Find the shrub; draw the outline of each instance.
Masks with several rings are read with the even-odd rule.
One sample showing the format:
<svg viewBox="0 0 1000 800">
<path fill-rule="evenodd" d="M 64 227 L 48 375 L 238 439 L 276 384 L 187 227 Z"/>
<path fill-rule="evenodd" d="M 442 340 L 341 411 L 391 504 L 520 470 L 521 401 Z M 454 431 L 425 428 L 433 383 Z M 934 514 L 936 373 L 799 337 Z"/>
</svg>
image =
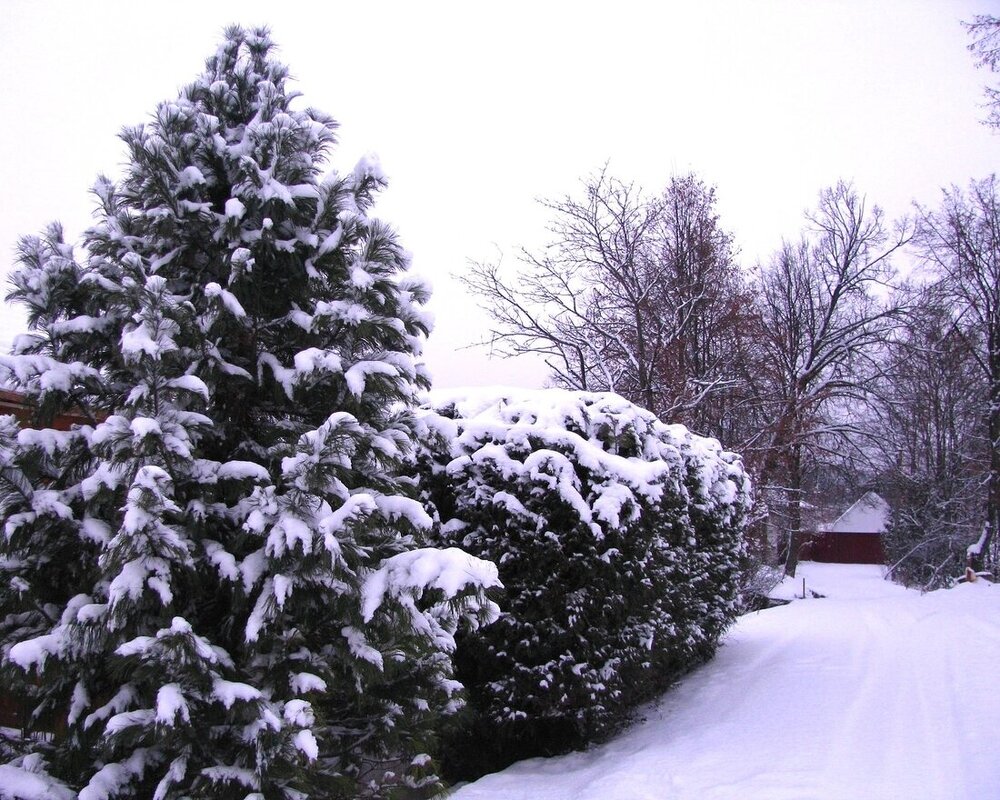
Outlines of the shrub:
<svg viewBox="0 0 1000 800">
<path fill-rule="evenodd" d="M 737 589 L 744 520 L 749 507 L 749 484 L 737 456 L 679 426 L 669 426 L 615 394 L 551 390 L 438 395 L 425 408 L 418 463 L 424 501 L 436 516 L 438 546 L 457 546 L 497 564 L 507 593 L 500 621 L 460 640 L 457 656 L 458 677 L 470 690 L 470 711 L 450 740 L 447 767 L 454 777 L 469 777 L 524 757 L 554 754 L 592 741 L 619 727 L 635 707 L 714 654 L 719 637 L 737 613 Z"/>
</svg>

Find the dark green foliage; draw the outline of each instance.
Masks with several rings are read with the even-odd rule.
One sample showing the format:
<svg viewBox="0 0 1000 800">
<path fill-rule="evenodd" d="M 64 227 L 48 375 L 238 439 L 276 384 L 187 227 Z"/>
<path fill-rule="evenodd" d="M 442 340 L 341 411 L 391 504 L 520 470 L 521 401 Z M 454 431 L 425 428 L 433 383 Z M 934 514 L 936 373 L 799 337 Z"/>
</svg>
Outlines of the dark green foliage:
<svg viewBox="0 0 1000 800">
<path fill-rule="evenodd" d="M 454 777 L 469 777 L 525 757 L 558 753 L 600 738 L 624 724 L 632 710 L 712 655 L 722 632 L 736 615 L 737 574 L 749 488 L 737 458 L 680 427 L 669 427 L 616 395 L 550 391 L 441 400 L 422 420 L 427 429 L 418 461 L 424 495 L 440 518 L 440 545 L 458 546 L 498 564 L 506 592 L 500 621 L 460 640 L 456 663 L 460 680 L 470 689 L 470 711 L 449 738 L 446 753 Z"/>
<path fill-rule="evenodd" d="M 314 110 L 297 110 L 267 31 L 232 28 L 198 80 L 157 109 L 151 123 L 123 132 L 129 160 L 121 181 L 99 180 L 97 222 L 85 236 L 79 261 L 57 227 L 23 241 L 11 298 L 28 307 L 30 328 L 0 367 L 38 409 L 38 425 L 74 408 L 90 422 L 68 432 L 17 430 L 11 418 L 0 419 L 0 664 L 4 690 L 35 705 L 25 737 L 4 738 L 7 760 L 49 782 L 52 797 L 225 798 L 376 797 L 398 786 L 434 783 L 434 766 L 427 755 L 439 715 L 457 706 L 450 656 L 459 619 L 496 613 L 480 590 L 495 581 L 495 569 L 462 554 L 417 547 L 430 521 L 399 468 L 412 448 L 414 399 L 429 383 L 419 356 L 429 324 L 422 310 L 428 290 L 405 274 L 409 264 L 390 227 L 368 215 L 385 178 L 368 158 L 347 175 L 319 175 L 334 139 L 334 121 Z"/>
</svg>

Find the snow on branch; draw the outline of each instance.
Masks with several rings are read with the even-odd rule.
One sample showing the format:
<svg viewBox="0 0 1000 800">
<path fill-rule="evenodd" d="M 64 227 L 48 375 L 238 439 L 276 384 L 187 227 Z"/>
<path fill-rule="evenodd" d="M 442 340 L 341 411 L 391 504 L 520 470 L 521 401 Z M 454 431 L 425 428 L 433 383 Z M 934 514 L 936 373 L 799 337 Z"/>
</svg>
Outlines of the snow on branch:
<svg viewBox="0 0 1000 800">
<path fill-rule="evenodd" d="M 371 620 L 387 596 L 399 598 L 405 595 L 419 596 L 427 590 L 434 589 L 442 591 L 447 599 L 455 598 L 468 589 L 487 589 L 502 586 L 499 579 L 497 568 L 492 562 L 476 558 L 457 548 L 436 549 L 432 548 L 422 548 L 393 556 L 386 560 L 381 567 L 365 577 L 361 594 L 362 616 L 367 623 Z"/>
</svg>

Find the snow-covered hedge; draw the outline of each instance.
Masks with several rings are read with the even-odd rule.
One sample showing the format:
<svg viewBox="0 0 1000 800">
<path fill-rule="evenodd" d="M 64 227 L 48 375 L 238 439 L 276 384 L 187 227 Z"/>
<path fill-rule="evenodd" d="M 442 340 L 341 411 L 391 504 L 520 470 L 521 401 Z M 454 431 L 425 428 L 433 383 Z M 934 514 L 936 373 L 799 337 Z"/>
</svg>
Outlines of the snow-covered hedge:
<svg viewBox="0 0 1000 800">
<path fill-rule="evenodd" d="M 712 655 L 720 635 L 735 616 L 738 562 L 742 551 L 742 530 L 749 503 L 749 485 L 738 456 L 723 451 L 716 441 L 695 436 L 682 427 L 663 424 L 650 413 L 611 393 L 493 389 L 434 395 L 423 411 L 419 467 L 425 503 L 437 518 L 441 546 L 457 546 L 497 564 L 506 592 L 501 620 L 461 641 L 458 654 L 459 677 L 471 691 L 472 726 L 489 736 L 475 736 L 475 747 L 459 757 L 458 772 L 476 772 L 515 758 L 567 749 L 603 735 L 626 719 L 630 709 Z M 472 739 L 467 730 L 452 745 Z"/>
</svg>

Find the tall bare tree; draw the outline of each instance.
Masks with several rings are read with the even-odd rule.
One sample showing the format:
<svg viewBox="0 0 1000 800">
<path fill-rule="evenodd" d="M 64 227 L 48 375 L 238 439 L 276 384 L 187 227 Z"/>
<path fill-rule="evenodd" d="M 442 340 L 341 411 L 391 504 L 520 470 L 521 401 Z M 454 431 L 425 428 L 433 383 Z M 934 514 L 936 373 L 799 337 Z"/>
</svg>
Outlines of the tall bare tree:
<svg viewBox="0 0 1000 800">
<path fill-rule="evenodd" d="M 1000 18 L 992 15 L 975 15 L 971 22 L 965 25 L 972 39 L 968 47 L 975 54 L 977 65 L 995 73 L 1000 71 Z M 985 87 L 988 114 L 984 123 L 993 128 L 1000 128 L 1000 86 L 995 85 Z"/>
<path fill-rule="evenodd" d="M 802 492 L 805 461 L 842 449 L 860 429 L 852 408 L 869 401 L 871 385 L 866 377 L 876 365 L 875 353 L 889 335 L 898 311 L 878 298 L 878 289 L 891 278 L 890 256 L 909 238 L 903 227 L 891 231 L 880 208 L 870 205 L 848 184 L 842 182 L 821 192 L 817 209 L 807 216 L 808 227 L 798 244 L 786 243 L 760 271 L 757 298 L 763 360 L 757 390 L 759 402 L 770 421 L 747 447 L 759 465 L 759 487 L 772 496 L 783 495 L 787 521 L 786 574 L 794 576 L 798 560 L 797 543 L 802 527 Z"/>
<path fill-rule="evenodd" d="M 996 175 L 971 183 L 967 193 L 956 187 L 944 191 L 941 207 L 935 211 L 918 206 L 918 241 L 927 260 L 937 276 L 936 289 L 945 300 L 954 315 L 955 329 L 965 340 L 985 383 L 983 429 L 989 448 L 985 521 L 980 537 L 968 550 L 970 565 L 979 570 L 988 561 L 996 561 L 997 528 L 1000 523 L 1000 202 Z"/>
<path fill-rule="evenodd" d="M 651 347 L 641 305 L 650 293 L 649 278 L 643 273 L 656 212 L 639 189 L 601 172 L 585 183 L 583 199 L 567 197 L 557 201 L 540 201 L 552 213 L 548 228 L 551 239 L 539 254 L 522 249 L 519 258 L 520 266 L 511 272 L 500 262 L 475 263 L 459 279 L 478 296 L 494 322 L 490 343 L 501 355 L 538 354 L 544 358 L 557 384 L 578 389 L 615 388 L 620 382 L 623 365 L 617 364 L 619 352 L 628 349 L 636 362 L 631 368 L 644 374 L 637 380 L 644 389 L 649 383 L 646 373 L 647 352 Z M 631 308 L 631 319 L 625 318 L 622 309 Z M 636 330 L 630 337 L 627 326 Z"/>
<path fill-rule="evenodd" d="M 714 190 L 692 174 L 672 179 L 660 197 L 645 196 L 640 189 L 601 172 L 584 183 L 584 196 L 542 202 L 552 215 L 549 225 L 550 243 L 538 252 L 521 250 L 519 268 L 509 272 L 498 263 L 475 263 L 461 280 L 480 298 L 493 319 L 492 345 L 503 354 L 537 353 L 546 359 L 556 384 L 582 389 L 615 391 L 671 421 L 692 423 L 701 432 L 715 434 L 722 411 L 707 413 L 707 399 L 733 386 L 732 341 L 741 335 L 740 317 L 750 305 L 735 265 L 732 238 L 720 227 Z"/>
<path fill-rule="evenodd" d="M 715 189 L 693 174 L 673 177 L 662 194 L 656 229 L 657 263 L 662 275 L 655 297 L 661 314 L 673 314 L 675 335 L 656 366 L 659 376 L 675 406 L 674 418 L 699 431 L 721 438 L 730 446 L 737 446 L 747 433 L 739 427 L 735 411 L 746 384 L 742 371 L 751 333 L 752 301 L 743 273 L 736 267 L 736 252 L 731 235 L 722 228 L 717 210 Z"/>
<path fill-rule="evenodd" d="M 929 589 L 944 585 L 965 570 L 967 544 L 975 539 L 981 529 L 989 455 L 981 423 L 985 410 L 986 385 L 967 337 L 960 328 L 948 300 L 932 285 L 909 291 L 898 337 L 889 344 L 880 402 L 873 410 L 873 435 L 881 441 L 881 490 L 893 509 L 893 521 L 884 537 L 894 578 Z"/>
</svg>

